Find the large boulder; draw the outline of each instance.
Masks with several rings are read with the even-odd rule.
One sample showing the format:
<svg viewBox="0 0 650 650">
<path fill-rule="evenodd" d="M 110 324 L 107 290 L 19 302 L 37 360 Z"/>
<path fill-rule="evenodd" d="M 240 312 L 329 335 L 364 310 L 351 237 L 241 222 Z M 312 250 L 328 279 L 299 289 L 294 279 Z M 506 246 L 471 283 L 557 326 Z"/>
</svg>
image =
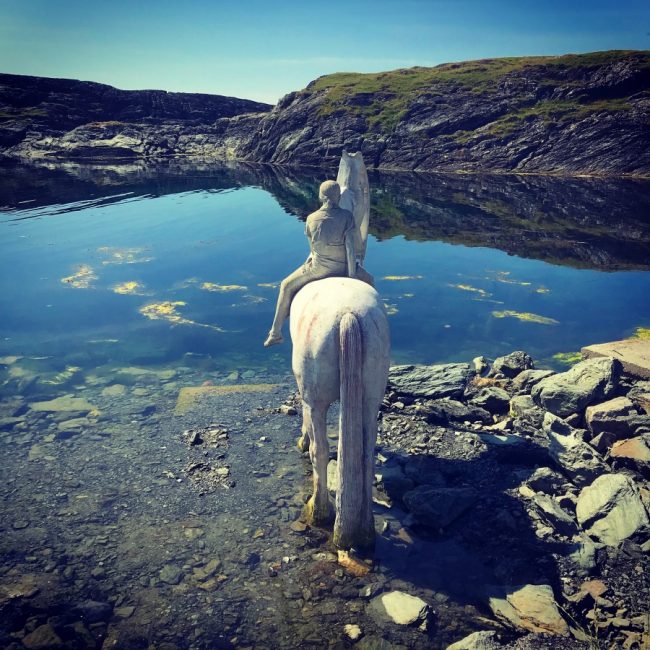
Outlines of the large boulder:
<svg viewBox="0 0 650 650">
<path fill-rule="evenodd" d="M 437 530 L 444 529 L 459 517 L 474 504 L 476 497 L 474 491 L 468 488 L 452 488 L 436 487 L 432 485 L 422 485 L 404 494 L 403 499 L 406 506 L 410 511 L 417 523 L 423 526 Z"/>
<path fill-rule="evenodd" d="M 499 357 L 494 361 L 490 375 L 499 373 L 508 378 L 513 378 L 525 370 L 533 369 L 534 365 L 533 360 L 526 352 L 520 351 L 515 351 L 505 356 Z"/>
<path fill-rule="evenodd" d="M 537 370 L 531 369 L 529 370 L 525 370 L 517 375 L 512 382 L 511 387 L 514 392 L 518 394 L 524 394 L 529 393 L 534 386 L 542 380 L 555 374 L 554 371 L 548 370 Z"/>
<path fill-rule="evenodd" d="M 481 389 L 476 396 L 472 398 L 471 402 L 476 406 L 496 414 L 503 414 L 509 411 L 510 397 L 506 391 L 501 388 L 493 386 L 488 386 Z"/>
<path fill-rule="evenodd" d="M 471 373 L 470 364 L 460 363 L 431 365 L 404 365 L 394 366 L 390 368 L 388 384 L 397 393 L 415 397 L 438 399 L 446 397 L 458 398 L 462 396 Z"/>
<path fill-rule="evenodd" d="M 638 531 L 648 527 L 650 522 L 637 487 L 629 477 L 622 474 L 608 474 L 598 478 L 580 492 L 576 506 L 576 516 L 579 523 L 590 536 L 600 542 L 609 546 L 615 546 Z"/>
<path fill-rule="evenodd" d="M 609 398 L 617 388 L 621 370 L 621 365 L 619 361 L 611 358 L 604 357 L 587 360 L 579 363 L 566 372 L 554 375 L 543 379 L 532 388 L 531 395 L 536 403 L 548 411 L 561 417 L 566 417 L 574 413 L 579 413 L 589 405 Z"/>
<path fill-rule="evenodd" d="M 550 441 L 549 454 L 563 473 L 570 478 L 575 485 L 582 487 L 590 484 L 596 478 L 610 470 L 596 450 L 583 440 L 581 431 L 572 428 L 565 421 L 550 413 L 546 413 L 543 425 L 544 432 Z"/>
<path fill-rule="evenodd" d="M 626 397 L 618 397 L 608 401 L 587 407 L 585 411 L 585 420 L 588 428 L 594 436 L 606 431 L 621 436 L 626 436 L 630 434 L 631 426 L 630 416 L 639 414 L 632 401 Z"/>
<path fill-rule="evenodd" d="M 561 615 L 554 597 L 552 589 L 549 585 L 530 585 L 516 586 L 505 588 L 496 588 L 489 598 L 489 605 L 495 615 L 506 623 L 523 630 L 560 636 L 569 636 L 569 627 Z"/>
</svg>

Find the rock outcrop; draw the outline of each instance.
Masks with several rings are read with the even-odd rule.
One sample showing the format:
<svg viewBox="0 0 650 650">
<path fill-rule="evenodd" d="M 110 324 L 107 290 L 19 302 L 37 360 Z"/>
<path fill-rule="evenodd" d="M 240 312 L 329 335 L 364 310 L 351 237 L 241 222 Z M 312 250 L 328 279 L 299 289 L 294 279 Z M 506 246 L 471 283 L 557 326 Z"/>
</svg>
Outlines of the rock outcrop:
<svg viewBox="0 0 650 650">
<path fill-rule="evenodd" d="M 578 55 L 492 59 L 444 64 L 431 68 L 418 67 L 372 74 L 338 73 L 320 77 L 304 89 L 285 95 L 271 111 L 267 105 L 229 98 L 146 91 L 121 91 L 99 84 L 8 75 L 0 76 L 1 144 L 8 155 L 18 157 L 56 156 L 65 158 L 112 157 L 198 156 L 216 159 L 238 159 L 292 166 L 334 167 L 344 149 L 361 151 L 370 167 L 430 171 L 483 171 L 644 176 L 650 174 L 650 138 L 647 127 L 650 112 L 650 53 L 643 51 L 612 51 Z"/>
</svg>

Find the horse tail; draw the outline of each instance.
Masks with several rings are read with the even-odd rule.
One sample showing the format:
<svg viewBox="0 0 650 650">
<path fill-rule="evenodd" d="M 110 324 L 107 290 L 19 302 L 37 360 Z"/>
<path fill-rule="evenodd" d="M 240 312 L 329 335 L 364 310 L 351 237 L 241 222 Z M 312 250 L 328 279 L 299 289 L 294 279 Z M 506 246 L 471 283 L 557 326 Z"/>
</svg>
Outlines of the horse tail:
<svg viewBox="0 0 650 650">
<path fill-rule="evenodd" d="M 356 316 L 348 311 L 340 320 L 339 340 L 340 350 L 339 360 L 340 372 L 340 412 L 338 454 L 338 488 L 336 496 L 336 506 L 337 516 L 334 529 L 334 543 L 339 547 L 348 548 L 355 537 L 365 492 L 364 485 L 365 478 L 363 427 L 363 344 L 361 327 Z"/>
</svg>

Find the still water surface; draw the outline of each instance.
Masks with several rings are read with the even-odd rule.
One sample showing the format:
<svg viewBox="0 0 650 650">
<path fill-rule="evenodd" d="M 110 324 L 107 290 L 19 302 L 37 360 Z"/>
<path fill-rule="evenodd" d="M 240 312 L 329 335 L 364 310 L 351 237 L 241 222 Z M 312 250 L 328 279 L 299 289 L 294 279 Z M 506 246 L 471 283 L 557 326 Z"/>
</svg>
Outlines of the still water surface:
<svg viewBox="0 0 650 650">
<path fill-rule="evenodd" d="M 72 647 L 104 647 L 213 648 L 340 647 L 343 624 L 361 622 L 368 638 L 382 636 L 410 648 L 440 648 L 485 624 L 486 609 L 476 609 L 476 585 L 499 583 L 486 561 L 452 540 L 403 542 L 397 509 L 377 508 L 381 557 L 371 575 L 355 579 L 340 570 L 322 532 L 290 529 L 308 492 L 307 465 L 294 448 L 300 422 L 272 412 L 294 388 L 289 372 L 290 346 L 261 348 L 272 317 L 278 282 L 306 258 L 302 219 L 315 208 L 320 173 L 302 175 L 267 167 L 209 165 L 184 167 L 172 163 L 153 167 L 14 166 L 2 169 L 0 186 L 0 487 L 3 506 L 0 540 L 0 604 L 8 614 L 0 629 L 0 645 L 7 645 L 47 623 Z M 390 314 L 394 362 L 462 361 L 524 349 L 541 362 L 562 367 L 553 354 L 575 351 L 587 343 L 621 338 L 650 323 L 650 184 L 633 181 L 496 177 L 433 176 L 371 173 L 373 209 L 367 263 Z M 429 630 L 377 630 L 363 614 L 367 601 L 359 594 L 371 590 L 403 589 L 436 604 L 436 627 Z M 181 389 L 204 386 L 267 385 L 180 412 L 177 402 Z M 183 431 L 200 426 L 205 442 L 191 447 Z M 208 464 L 215 470 L 216 484 L 194 480 Z M 3 593 L 20 594 L 8 607 Z"/>
</svg>

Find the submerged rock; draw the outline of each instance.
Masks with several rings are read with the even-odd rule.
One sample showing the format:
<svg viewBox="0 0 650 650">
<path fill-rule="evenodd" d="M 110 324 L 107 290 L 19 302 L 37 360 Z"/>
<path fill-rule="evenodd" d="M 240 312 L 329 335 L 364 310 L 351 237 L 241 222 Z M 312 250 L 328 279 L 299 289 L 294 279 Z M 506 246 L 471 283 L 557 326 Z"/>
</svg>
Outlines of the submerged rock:
<svg viewBox="0 0 650 650">
<path fill-rule="evenodd" d="M 97 409 L 84 398 L 77 398 L 70 395 L 66 395 L 55 399 L 47 401 L 34 402 L 29 405 L 30 409 L 37 412 L 55 412 L 76 413 L 85 414 Z"/>
<path fill-rule="evenodd" d="M 578 522 L 589 535 L 598 541 L 609 546 L 615 546 L 638 531 L 650 525 L 648 514 L 641 500 L 638 489 L 630 478 L 622 474 L 609 474 L 598 478 L 580 492 L 576 507 L 576 514 Z"/>
<path fill-rule="evenodd" d="M 566 372 L 554 375 L 543 379 L 532 388 L 531 394 L 535 402 L 540 406 L 554 414 L 563 417 L 579 412 L 591 404 L 609 398 L 613 393 L 618 385 L 621 368 L 621 363 L 614 359 L 604 357 L 584 361 L 577 364 Z"/>
<path fill-rule="evenodd" d="M 469 364 L 462 363 L 431 365 L 403 365 L 390 367 L 389 384 L 396 392 L 414 397 L 423 397 L 433 399 L 438 399 L 446 397 L 455 398 L 461 397 L 464 391 L 471 372 Z"/>
<path fill-rule="evenodd" d="M 369 614 L 378 621 L 390 621 L 399 625 L 410 625 L 415 623 L 424 621 L 430 612 L 430 608 L 426 602 L 420 598 L 401 591 L 394 591 L 382 594 L 372 599 L 367 608 Z"/>
<path fill-rule="evenodd" d="M 32 632 L 26 635 L 22 640 L 23 646 L 29 650 L 48 650 L 56 648 L 64 648 L 64 643 L 50 624 L 46 624 L 38 627 Z"/>
</svg>

